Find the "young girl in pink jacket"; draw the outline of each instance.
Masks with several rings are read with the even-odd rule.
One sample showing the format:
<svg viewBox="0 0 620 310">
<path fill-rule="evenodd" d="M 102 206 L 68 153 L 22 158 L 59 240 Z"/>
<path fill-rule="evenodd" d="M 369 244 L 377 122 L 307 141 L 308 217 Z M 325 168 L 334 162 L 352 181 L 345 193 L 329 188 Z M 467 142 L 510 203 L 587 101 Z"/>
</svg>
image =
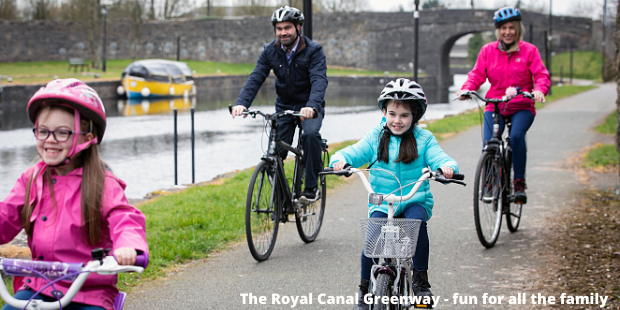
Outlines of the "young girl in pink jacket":
<svg viewBox="0 0 620 310">
<path fill-rule="evenodd" d="M 26 232 L 33 260 L 87 263 L 92 260 L 91 251 L 96 248 L 111 248 L 120 265 L 133 265 L 138 253 L 149 256 L 145 233 L 145 217 L 141 211 L 129 205 L 124 193 L 125 184 L 106 168 L 106 164 L 100 159 L 98 149 L 106 129 L 106 117 L 103 104 L 95 91 L 77 79 L 53 80 L 34 94 L 28 104 L 28 114 L 35 127 L 33 131 L 40 162 L 23 173 L 8 196 L 0 204 L 0 244 L 10 242 L 23 228 Z M 118 293 L 116 276 L 103 276 L 93 272 L 67 309 L 113 309 L 114 299 Z M 15 299 L 28 300 L 48 283 L 43 278 L 14 278 Z M 53 301 L 52 287 L 43 290 L 34 298 Z M 62 281 L 54 286 L 64 294 L 72 283 Z M 7 305 L 2 310 L 15 309 Z"/>
<path fill-rule="evenodd" d="M 502 115 L 511 120 L 512 126 L 510 135 L 513 151 L 513 158 L 515 201 L 521 203 L 527 203 L 525 176 L 527 151 L 525 137 L 526 133 L 532 124 L 536 113 L 535 102 L 543 102 L 550 87 L 550 76 L 541 59 L 538 49 L 533 44 L 522 41 L 524 28 L 521 22 L 522 16 L 518 9 L 510 7 L 505 7 L 495 12 L 494 19 L 498 41 L 489 43 L 482 47 L 473 69 L 468 73 L 468 77 L 458 94 L 461 100 L 469 99 L 460 95 L 465 92 L 476 90 L 488 79 L 492 87 L 486 94 L 486 98 L 502 98 L 509 87 L 519 87 L 524 91 L 533 93 L 535 100 L 520 97 L 499 106 Z M 484 143 L 492 138 L 493 116 L 493 105 L 486 105 L 484 117 Z M 504 127 L 504 118 L 500 125 L 502 132 Z"/>
</svg>

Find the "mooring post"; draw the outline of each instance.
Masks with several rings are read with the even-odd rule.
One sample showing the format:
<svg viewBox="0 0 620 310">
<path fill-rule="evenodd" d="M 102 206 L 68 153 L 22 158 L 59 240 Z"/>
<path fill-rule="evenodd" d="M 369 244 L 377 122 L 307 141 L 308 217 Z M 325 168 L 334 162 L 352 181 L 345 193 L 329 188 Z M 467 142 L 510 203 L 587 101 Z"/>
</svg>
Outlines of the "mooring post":
<svg viewBox="0 0 620 310">
<path fill-rule="evenodd" d="M 195 182 L 195 142 L 194 144 L 195 139 L 194 122 L 194 118 L 195 108 L 192 107 L 191 110 L 191 152 L 192 172 L 192 184 L 196 183 Z"/>
<path fill-rule="evenodd" d="M 174 184 L 178 186 L 178 173 L 177 162 L 178 158 L 177 149 L 178 140 L 177 133 L 177 110 L 176 107 L 173 111 L 174 119 L 174 179 L 175 177 Z"/>
</svg>

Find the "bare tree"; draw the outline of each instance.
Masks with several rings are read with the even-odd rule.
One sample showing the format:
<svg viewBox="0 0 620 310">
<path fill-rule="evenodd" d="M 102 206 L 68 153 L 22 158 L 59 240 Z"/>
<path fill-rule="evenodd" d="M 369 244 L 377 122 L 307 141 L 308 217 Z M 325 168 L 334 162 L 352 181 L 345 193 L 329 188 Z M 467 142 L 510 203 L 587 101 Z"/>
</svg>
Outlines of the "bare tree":
<svg viewBox="0 0 620 310">
<path fill-rule="evenodd" d="M 267 0 L 234 0 L 233 4 L 236 8 L 236 15 L 266 16 L 272 14 L 275 8 L 271 5 L 271 1 Z"/>
<path fill-rule="evenodd" d="M 333 12 L 357 12 L 366 10 L 369 8 L 369 4 L 367 0 L 323 0 L 323 5 L 326 11 Z"/>
<path fill-rule="evenodd" d="M 133 23 L 132 42 L 133 47 L 132 52 L 132 60 L 136 59 L 143 26 L 150 17 L 151 12 L 149 6 L 150 0 L 120 0 L 112 7 L 109 14 L 116 19 L 129 20 Z"/>
<path fill-rule="evenodd" d="M 189 5 L 189 1 L 185 0 L 164 0 L 163 9 L 163 19 L 169 19 L 177 17 L 185 13 L 191 9 Z"/>
<path fill-rule="evenodd" d="M 0 19 L 11 20 L 17 19 L 18 15 L 18 11 L 17 7 L 16 0 L 0 0 Z"/>
<path fill-rule="evenodd" d="M 27 15 L 30 19 L 41 20 L 49 20 L 56 19 L 58 13 L 58 9 L 56 6 L 56 1 L 50 0 L 28 0 L 26 10 L 28 12 Z"/>
<path fill-rule="evenodd" d="M 62 14 L 63 19 L 73 21 L 79 23 L 86 32 L 90 48 L 91 62 L 94 67 L 99 67 L 102 46 L 101 42 L 102 38 L 102 21 L 101 4 L 99 0 L 70 0 L 63 5 Z"/>
</svg>

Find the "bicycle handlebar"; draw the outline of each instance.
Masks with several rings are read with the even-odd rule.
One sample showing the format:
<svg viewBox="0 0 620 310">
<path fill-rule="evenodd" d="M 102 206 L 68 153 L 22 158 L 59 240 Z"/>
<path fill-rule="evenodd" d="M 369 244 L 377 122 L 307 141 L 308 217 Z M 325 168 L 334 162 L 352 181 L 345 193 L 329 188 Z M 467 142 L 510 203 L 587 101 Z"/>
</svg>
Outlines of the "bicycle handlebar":
<svg viewBox="0 0 620 310">
<path fill-rule="evenodd" d="M 516 87 L 517 93 L 514 97 L 510 98 L 506 96 L 502 96 L 502 98 L 501 99 L 493 98 L 484 98 L 481 96 L 475 91 L 471 91 L 465 92 L 459 96 L 453 98 L 452 100 L 457 100 L 462 97 L 470 98 L 471 100 L 471 95 L 475 96 L 481 100 L 487 103 L 498 103 L 507 102 L 515 98 L 517 97 L 515 96 L 521 95 L 526 98 L 533 99 L 534 99 L 534 97 L 532 93 L 523 91 L 520 90 L 520 87 Z"/>
<path fill-rule="evenodd" d="M 429 179 L 431 179 L 444 184 L 453 183 L 465 186 L 467 184 L 461 181 L 465 178 L 463 174 L 454 174 L 452 179 L 445 178 L 441 169 L 435 171 L 431 171 L 427 168 L 422 169 L 422 175 L 407 195 L 403 196 L 396 196 L 392 194 L 382 195 L 377 195 L 381 197 L 377 200 L 370 200 L 373 199 L 377 199 L 377 196 L 366 177 L 362 172 L 363 171 L 349 166 L 339 171 L 334 171 L 332 167 L 324 168 L 324 171 L 319 173 L 319 175 L 326 175 L 331 174 L 343 176 L 349 176 L 355 173 L 359 175 L 367 191 L 371 194 L 369 197 L 369 202 L 375 204 L 380 204 L 384 201 L 391 203 L 398 201 L 402 201 L 410 199 L 417 191 L 423 182 Z M 403 188 L 412 184 L 406 184 L 400 188 Z"/>
<path fill-rule="evenodd" d="M 266 114 L 258 110 L 247 110 L 243 112 L 242 111 L 242 115 L 249 115 L 255 118 L 257 114 L 262 116 L 267 119 L 271 119 L 272 117 L 276 119 L 281 117 L 287 115 L 298 117 L 305 117 L 305 115 L 303 114 L 297 113 L 300 111 L 297 111 L 287 110 L 271 114 Z M 313 108 L 314 113 L 312 119 L 313 117 L 313 119 L 318 117 L 318 112 L 314 109 Z M 229 107 L 229 113 L 232 114 L 232 105 L 227 106 Z"/>
<path fill-rule="evenodd" d="M 19 300 L 10 295 L 3 281 L 0 281 L 0 295 L 10 306 L 20 309 L 29 308 L 53 310 L 67 307 L 82 287 L 90 273 L 94 272 L 103 275 L 114 275 L 123 272 L 137 272 L 142 273 L 148 262 L 148 257 L 143 254 L 139 254 L 136 258 L 135 266 L 129 266 L 119 265 L 114 256 L 110 255 L 100 260 L 95 260 L 88 262 L 84 267 L 82 263 L 72 263 L 15 259 L 2 259 L 0 263 L 0 270 L 8 275 L 15 276 L 46 278 L 50 283 L 62 280 L 73 281 L 66 293 L 59 301 L 49 302 L 44 302 L 40 300 Z"/>
</svg>

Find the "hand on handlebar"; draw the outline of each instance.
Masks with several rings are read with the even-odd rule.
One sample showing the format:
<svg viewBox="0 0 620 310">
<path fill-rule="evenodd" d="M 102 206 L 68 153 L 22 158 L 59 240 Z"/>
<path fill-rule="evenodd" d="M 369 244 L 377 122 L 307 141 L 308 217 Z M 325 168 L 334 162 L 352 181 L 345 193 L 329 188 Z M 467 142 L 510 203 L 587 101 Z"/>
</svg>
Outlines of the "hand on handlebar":
<svg viewBox="0 0 620 310">
<path fill-rule="evenodd" d="M 315 114 L 315 112 L 313 108 L 309 107 L 304 107 L 299 111 L 299 115 L 300 114 L 306 115 L 304 117 L 300 117 L 301 121 L 305 121 L 306 119 L 310 119 L 314 118 Z"/>
<path fill-rule="evenodd" d="M 237 105 L 233 107 L 232 106 L 231 113 L 233 120 L 235 117 L 236 116 L 242 115 L 243 112 L 247 110 L 245 106 L 239 105 Z M 244 118 L 248 117 L 246 116 L 248 115 L 243 115 Z"/>
<path fill-rule="evenodd" d="M 136 260 L 137 254 L 136 250 L 132 248 L 124 247 L 122 248 L 116 249 L 113 254 L 116 258 L 119 265 L 134 265 Z"/>
<path fill-rule="evenodd" d="M 471 96 L 469 94 L 470 90 L 467 90 L 463 89 L 458 92 L 457 91 L 457 95 L 458 99 L 462 101 L 471 99 Z"/>
<path fill-rule="evenodd" d="M 335 163 L 334 162 L 333 169 L 335 171 L 339 171 L 345 168 L 348 164 L 346 162 L 340 161 Z"/>
<path fill-rule="evenodd" d="M 533 91 L 532 93 L 534 96 L 534 100 L 535 98 L 536 102 L 546 102 L 544 94 L 540 91 Z"/>
<path fill-rule="evenodd" d="M 446 179 L 452 179 L 453 175 L 454 172 L 452 168 L 448 167 L 442 167 L 440 168 L 443 174 Z"/>
</svg>

